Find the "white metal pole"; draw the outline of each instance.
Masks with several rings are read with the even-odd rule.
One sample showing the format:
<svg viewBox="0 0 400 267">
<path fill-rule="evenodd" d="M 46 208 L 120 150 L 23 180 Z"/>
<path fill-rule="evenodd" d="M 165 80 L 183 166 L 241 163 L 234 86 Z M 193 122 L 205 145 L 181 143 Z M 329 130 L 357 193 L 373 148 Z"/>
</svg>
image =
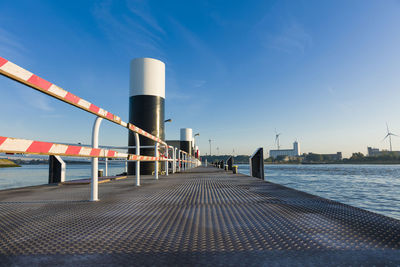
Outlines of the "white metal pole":
<svg viewBox="0 0 400 267">
<path fill-rule="evenodd" d="M 125 171 L 123 172 L 127 173 L 128 171 L 128 162 L 129 161 L 125 160 Z"/>
<path fill-rule="evenodd" d="M 172 170 L 174 174 L 176 171 L 176 149 L 177 148 L 173 147 L 173 166 Z"/>
<path fill-rule="evenodd" d="M 105 161 L 105 176 L 108 176 L 108 159 L 106 156 Z"/>
<path fill-rule="evenodd" d="M 98 157 L 93 157 L 92 160 L 92 171 L 91 192 L 91 197 L 90 201 L 98 201 Z M 98 142 L 99 130 L 102 119 L 103 118 L 97 117 L 93 126 L 92 135 L 92 147 L 94 148 L 98 148 Z"/>
<path fill-rule="evenodd" d="M 159 179 L 158 174 L 158 158 L 157 160 L 158 156 L 158 142 L 155 143 L 155 147 L 154 156 L 156 157 L 155 164 L 155 168 L 154 173 L 156 181 L 157 180 Z"/>
<path fill-rule="evenodd" d="M 180 173 L 181 169 L 181 151 L 179 148 L 178 153 L 178 170 Z"/>
<path fill-rule="evenodd" d="M 136 186 L 140 186 L 140 162 L 138 159 L 136 162 Z M 135 136 L 136 150 L 136 155 L 140 155 L 140 143 L 139 134 L 135 132 Z"/>
<path fill-rule="evenodd" d="M 169 163 L 169 148 L 167 144 L 166 146 L 166 157 L 165 166 L 166 172 L 166 176 L 168 176 L 169 172 L 169 167 L 168 169 L 169 165 L 168 167 Z"/>
</svg>

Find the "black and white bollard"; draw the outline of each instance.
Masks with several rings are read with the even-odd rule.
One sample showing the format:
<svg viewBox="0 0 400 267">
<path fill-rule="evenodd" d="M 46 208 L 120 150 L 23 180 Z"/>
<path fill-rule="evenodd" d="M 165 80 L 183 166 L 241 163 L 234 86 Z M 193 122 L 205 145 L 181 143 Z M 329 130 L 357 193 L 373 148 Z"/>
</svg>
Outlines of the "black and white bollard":
<svg viewBox="0 0 400 267">
<path fill-rule="evenodd" d="M 180 149 L 186 152 L 190 155 L 192 155 L 192 142 L 193 138 L 192 133 L 192 129 L 190 128 L 181 128 L 180 131 Z"/>
<path fill-rule="evenodd" d="M 129 111 L 129 122 L 155 136 L 164 140 L 164 127 L 165 95 L 165 64 L 158 60 L 150 58 L 136 58 L 131 61 L 130 72 L 130 88 Z M 141 174 L 151 175 L 155 167 L 155 162 L 141 162 L 140 167 Z M 155 142 L 140 135 L 140 146 L 155 146 Z M 154 156 L 154 148 L 141 148 L 140 155 Z M 129 162 L 128 167 L 128 175 L 135 175 L 135 162 Z M 129 146 L 135 146 L 135 132 L 129 131 Z M 129 153 L 135 154 L 136 152 L 134 148 L 130 148 Z"/>
</svg>

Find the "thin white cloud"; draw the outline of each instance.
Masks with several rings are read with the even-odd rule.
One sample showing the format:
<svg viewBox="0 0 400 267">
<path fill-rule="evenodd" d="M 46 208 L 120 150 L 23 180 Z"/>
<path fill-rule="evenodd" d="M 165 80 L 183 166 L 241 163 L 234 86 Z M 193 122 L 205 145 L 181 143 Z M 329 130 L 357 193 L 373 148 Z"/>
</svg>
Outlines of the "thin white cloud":
<svg viewBox="0 0 400 267">
<path fill-rule="evenodd" d="M 25 53 L 26 49 L 19 40 L 19 38 L 11 33 L 0 27 L 0 56 L 1 56 L 7 59 L 22 59 L 23 57 L 23 53 Z"/>
<path fill-rule="evenodd" d="M 206 82 L 205 80 L 195 80 L 193 81 L 192 82 L 192 86 L 198 88 L 203 86 Z"/>
<path fill-rule="evenodd" d="M 336 91 L 333 87 L 328 87 L 328 89 L 327 90 L 330 95 L 335 95 Z"/>
<path fill-rule="evenodd" d="M 142 10 L 131 5 L 134 5 L 128 1 L 128 5 L 127 12 L 123 13 L 113 13 L 113 1 L 109 0 L 105 0 L 95 5 L 92 12 L 100 27 L 113 44 L 117 47 L 122 48 L 126 51 L 135 51 L 139 46 L 147 51 L 152 51 L 162 55 L 164 54 L 161 47 L 162 39 L 160 35 L 164 34 L 163 29 L 158 24 L 156 19 L 149 13 L 147 9 Z M 146 7 L 143 3 L 141 6 Z"/>
<path fill-rule="evenodd" d="M 277 30 L 273 32 L 269 29 L 269 24 L 262 21 L 257 25 L 257 28 L 262 42 L 265 47 L 287 53 L 303 53 L 309 48 L 313 45 L 313 41 L 312 37 L 301 24 L 293 20 L 284 24 Z"/>
<path fill-rule="evenodd" d="M 47 112 L 53 112 L 54 110 L 50 103 L 50 97 L 41 93 L 37 92 L 32 89 L 20 84 L 16 83 L 12 83 L 18 99 L 22 100 L 24 103 L 24 105 L 35 109 Z"/>
<path fill-rule="evenodd" d="M 151 12 L 149 7 L 147 1 L 141 0 L 130 0 L 128 1 L 127 2 L 127 6 L 130 11 L 139 17 L 148 25 L 155 30 L 163 34 L 165 34 L 165 33 L 164 29 L 160 26 L 157 20 L 154 16 L 151 15 Z"/>
<path fill-rule="evenodd" d="M 208 46 L 207 44 L 192 31 L 183 25 L 174 18 L 170 17 L 170 21 L 174 28 L 179 34 L 182 38 L 184 42 L 191 46 L 194 50 L 195 53 L 199 55 L 202 59 L 206 59 L 210 63 L 210 67 L 214 66 L 217 74 L 221 76 L 226 76 L 228 72 L 226 65 L 223 62 Z"/>
</svg>

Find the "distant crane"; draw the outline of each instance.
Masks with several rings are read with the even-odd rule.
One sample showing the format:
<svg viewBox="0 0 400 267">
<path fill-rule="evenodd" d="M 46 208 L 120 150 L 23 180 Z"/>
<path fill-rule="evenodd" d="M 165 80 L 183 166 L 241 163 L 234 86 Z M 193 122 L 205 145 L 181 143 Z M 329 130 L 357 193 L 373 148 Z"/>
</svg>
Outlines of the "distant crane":
<svg viewBox="0 0 400 267">
<path fill-rule="evenodd" d="M 387 123 L 386 122 L 387 130 L 387 134 L 382 141 L 386 140 L 385 139 L 389 137 L 390 150 L 392 153 L 392 143 L 391 136 L 394 136 L 399 137 L 399 136 L 395 134 L 390 132 L 389 128 Z"/>
<path fill-rule="evenodd" d="M 278 133 L 275 128 L 275 143 L 277 146 L 277 150 L 281 149 L 280 148 L 279 136 L 283 133 Z"/>
<path fill-rule="evenodd" d="M 212 155 L 211 152 L 211 144 L 212 140 L 211 139 L 207 140 L 209 141 L 210 155 L 211 156 Z"/>
</svg>

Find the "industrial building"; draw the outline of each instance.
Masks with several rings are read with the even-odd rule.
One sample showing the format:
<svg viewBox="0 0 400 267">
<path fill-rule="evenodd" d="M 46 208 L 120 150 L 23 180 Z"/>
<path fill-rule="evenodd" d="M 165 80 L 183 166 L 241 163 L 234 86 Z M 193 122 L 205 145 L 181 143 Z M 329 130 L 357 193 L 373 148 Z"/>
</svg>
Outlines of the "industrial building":
<svg viewBox="0 0 400 267">
<path fill-rule="evenodd" d="M 296 157 L 300 156 L 300 146 L 298 142 L 296 140 L 293 144 L 293 149 L 286 149 L 270 150 L 269 153 L 270 157 L 277 158 L 275 157 L 281 156 Z"/>
<path fill-rule="evenodd" d="M 398 156 L 400 156 L 400 151 L 393 151 L 383 150 L 381 151 L 377 148 L 367 147 L 368 155 L 370 157 L 379 156 L 384 154 L 388 154 L 389 153 L 394 154 Z"/>
</svg>

